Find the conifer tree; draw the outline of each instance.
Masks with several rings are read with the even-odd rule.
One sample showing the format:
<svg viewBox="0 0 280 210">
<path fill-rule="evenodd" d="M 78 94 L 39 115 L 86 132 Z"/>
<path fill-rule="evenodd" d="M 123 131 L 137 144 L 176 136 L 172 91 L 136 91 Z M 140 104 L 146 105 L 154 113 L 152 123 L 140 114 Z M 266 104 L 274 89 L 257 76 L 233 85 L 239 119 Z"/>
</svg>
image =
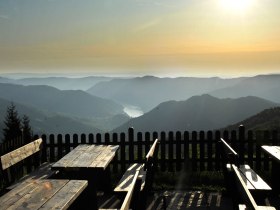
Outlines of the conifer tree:
<svg viewBox="0 0 280 210">
<path fill-rule="evenodd" d="M 13 139 L 18 138 L 22 135 L 21 128 L 21 121 L 16 110 L 16 108 L 14 104 L 12 102 L 11 104 L 8 108 L 7 106 L 7 111 L 4 123 L 5 124 L 5 128 L 3 130 L 3 135 L 4 137 L 3 142 L 5 142 Z"/>
<path fill-rule="evenodd" d="M 23 139 L 24 143 L 28 143 L 31 142 L 32 138 L 33 134 L 32 136 L 32 131 L 30 125 L 30 120 L 28 116 L 24 115 L 22 119 L 22 123 Z"/>
</svg>

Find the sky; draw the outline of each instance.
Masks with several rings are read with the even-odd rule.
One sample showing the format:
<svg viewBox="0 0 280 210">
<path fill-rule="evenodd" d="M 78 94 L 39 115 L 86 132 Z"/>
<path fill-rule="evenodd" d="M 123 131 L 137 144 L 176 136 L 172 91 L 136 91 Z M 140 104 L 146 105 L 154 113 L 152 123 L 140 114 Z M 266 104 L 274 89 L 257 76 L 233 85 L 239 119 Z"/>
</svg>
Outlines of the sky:
<svg viewBox="0 0 280 210">
<path fill-rule="evenodd" d="M 0 0 L 0 73 L 24 72 L 37 73 L 80 73 L 121 75 L 142 75 L 146 74 L 168 76 L 213 76 L 232 77 L 261 74 L 280 73 L 280 0 L 178 0 L 174 1 L 166 0 L 8 0 Z"/>
</svg>

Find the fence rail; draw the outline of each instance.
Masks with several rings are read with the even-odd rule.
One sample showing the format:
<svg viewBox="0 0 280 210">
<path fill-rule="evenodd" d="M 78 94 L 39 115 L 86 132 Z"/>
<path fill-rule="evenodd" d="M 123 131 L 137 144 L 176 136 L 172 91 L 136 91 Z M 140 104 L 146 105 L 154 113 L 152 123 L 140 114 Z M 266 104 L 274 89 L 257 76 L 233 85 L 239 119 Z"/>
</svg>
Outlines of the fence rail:
<svg viewBox="0 0 280 210">
<path fill-rule="evenodd" d="M 159 170 L 172 172 L 185 170 L 192 171 L 214 171 L 221 170 L 221 163 L 219 146 L 217 143 L 221 137 L 227 140 L 239 154 L 240 162 L 250 164 L 254 169 L 268 171 L 271 166 L 269 157 L 261 151 L 261 145 L 266 144 L 279 145 L 280 141 L 279 134 L 274 131 L 262 131 L 258 132 L 246 131 L 241 125 L 237 131 L 225 131 L 175 132 L 144 132 L 135 132 L 133 128 L 129 128 L 128 133 L 112 134 L 106 133 L 102 135 L 99 133 L 95 135 L 91 134 L 87 135 L 83 134 L 79 135 L 75 134 L 71 136 L 69 134 L 63 135 L 42 135 L 44 146 L 42 157 L 42 161 L 54 162 L 60 159 L 74 148 L 80 144 L 104 144 L 121 145 L 117 153 L 116 157 L 111 166 L 111 170 L 116 173 L 124 172 L 128 164 L 137 162 L 142 163 L 154 139 L 158 138 L 160 142 L 159 154 L 157 160 Z M 0 145 L 0 155 L 8 152 L 18 147 L 21 143 L 13 143 L 12 142 Z"/>
</svg>

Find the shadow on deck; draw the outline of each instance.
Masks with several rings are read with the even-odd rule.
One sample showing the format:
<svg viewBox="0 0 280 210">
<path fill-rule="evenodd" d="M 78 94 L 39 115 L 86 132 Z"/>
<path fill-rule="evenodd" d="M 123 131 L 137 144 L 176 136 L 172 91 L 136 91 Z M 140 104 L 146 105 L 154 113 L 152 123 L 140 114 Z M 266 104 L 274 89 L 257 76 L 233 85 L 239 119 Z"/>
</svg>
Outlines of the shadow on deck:
<svg viewBox="0 0 280 210">
<path fill-rule="evenodd" d="M 147 205 L 147 210 L 163 210 L 161 209 L 174 210 L 172 209 L 181 210 L 186 209 L 190 210 L 194 209 L 195 210 L 205 209 L 218 210 L 233 210 L 231 198 L 223 195 L 219 192 L 214 192 L 192 191 L 157 191 L 149 195 Z M 120 201 L 114 196 L 113 196 L 108 199 L 108 196 L 105 203 L 101 202 L 102 204 L 100 207 L 110 206 L 111 208 L 119 205 Z"/>
</svg>

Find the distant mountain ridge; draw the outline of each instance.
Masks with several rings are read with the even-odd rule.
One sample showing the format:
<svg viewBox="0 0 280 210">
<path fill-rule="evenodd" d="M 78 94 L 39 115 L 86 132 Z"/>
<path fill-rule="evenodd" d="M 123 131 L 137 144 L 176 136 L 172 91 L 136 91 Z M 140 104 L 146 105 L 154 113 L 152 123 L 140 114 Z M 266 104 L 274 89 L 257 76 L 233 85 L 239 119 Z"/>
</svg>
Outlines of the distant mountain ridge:
<svg viewBox="0 0 280 210">
<path fill-rule="evenodd" d="M 232 98 L 236 98 L 248 96 L 254 96 L 280 103 L 280 76 L 279 74 L 276 74 L 272 75 L 259 75 L 254 77 L 244 78 L 246 79 L 240 81 L 236 84 L 231 86 L 216 90 L 212 91 L 207 92 L 216 97 L 223 98 L 228 97 Z"/>
<path fill-rule="evenodd" d="M 259 113 L 246 119 L 234 124 L 235 125 L 230 125 L 222 129 L 225 130 L 235 130 L 239 127 L 237 126 L 241 125 L 241 124 L 245 126 L 246 130 L 251 130 L 255 131 L 260 130 L 268 130 L 270 131 L 275 130 L 279 132 L 280 132 L 280 107 L 273 107 L 275 108 L 266 109 Z"/>
<path fill-rule="evenodd" d="M 139 107 L 141 107 L 144 112 L 148 111 L 155 107 L 159 104 L 166 101 L 173 100 L 185 100 L 194 95 L 199 95 L 222 88 L 234 85 L 243 80 L 245 78 L 226 79 L 222 79 L 217 77 L 209 78 L 194 78 L 190 77 L 172 78 L 160 78 L 152 76 L 146 76 L 142 77 L 138 77 L 129 79 L 115 79 L 105 82 L 101 82 L 90 88 L 87 92 L 93 95 L 114 100 L 122 104 L 127 104 Z"/>
<path fill-rule="evenodd" d="M 259 98 L 250 96 L 236 99 L 219 99 L 209 95 L 193 96 L 185 101 L 170 101 L 162 103 L 152 110 L 142 116 L 133 119 L 113 131 L 116 132 L 125 132 L 129 127 L 133 127 L 137 131 L 167 131 L 182 131 L 186 130 L 190 131 L 195 130 L 211 130 L 218 129 L 227 125 L 238 122 L 255 114 L 265 109 L 278 106 L 278 104 Z"/>
<path fill-rule="evenodd" d="M 61 90 L 84 90 L 84 91 L 96 84 L 103 81 L 108 81 L 114 78 L 110 77 L 94 76 L 89 76 L 87 77 L 76 78 L 60 77 L 32 77 L 17 79 L 11 79 L 3 77 L 0 77 L 0 83 L 7 83 L 21 85 L 29 86 L 30 85 L 45 85 L 49 86 L 54 87 Z"/>
<path fill-rule="evenodd" d="M 100 118 L 111 117 L 118 114 L 124 114 L 122 106 L 112 101 L 107 99 L 103 99 L 99 97 L 93 96 L 83 91 L 77 90 L 70 90 L 62 91 L 52 87 L 46 86 L 26 86 L 0 83 L 0 97 L 7 100 L 24 104 L 48 111 L 53 112 L 64 114 L 75 117 L 86 118 L 91 118 L 98 117 Z"/>
</svg>

